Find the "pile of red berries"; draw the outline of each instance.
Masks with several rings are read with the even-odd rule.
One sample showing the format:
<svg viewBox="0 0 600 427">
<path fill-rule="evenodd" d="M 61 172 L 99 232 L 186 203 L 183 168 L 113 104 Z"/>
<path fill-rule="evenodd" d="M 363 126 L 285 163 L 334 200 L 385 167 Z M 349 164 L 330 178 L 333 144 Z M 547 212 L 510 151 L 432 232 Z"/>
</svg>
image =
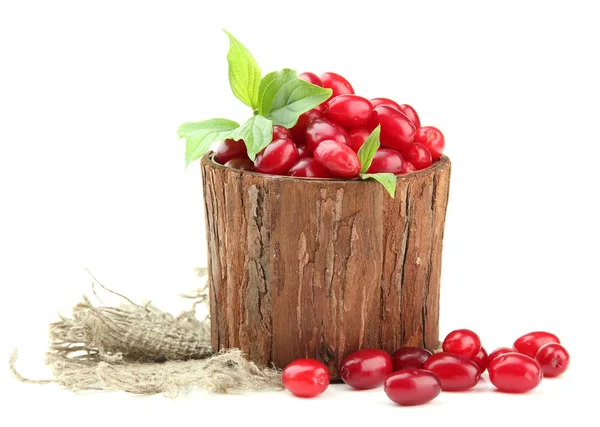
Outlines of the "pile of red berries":
<svg viewBox="0 0 600 427">
<path fill-rule="evenodd" d="M 334 178 L 353 179 L 359 176 L 361 165 L 357 153 L 371 132 L 380 124 L 380 147 L 375 154 L 367 173 L 392 173 L 396 175 L 426 168 L 439 159 L 444 149 L 444 138 L 441 132 L 432 126 L 421 127 L 419 118 L 415 110 L 408 104 L 400 105 L 388 98 L 376 98 L 369 100 L 355 94 L 351 84 L 343 77 L 334 73 L 325 73 L 320 76 L 307 72 L 297 76 L 312 84 L 332 89 L 333 94 L 327 101 L 300 116 L 295 126 L 290 129 L 274 125 L 272 142 L 257 155 L 254 162 L 249 158 L 244 142 L 227 139 L 216 148 L 214 159 L 219 163 L 233 168 L 254 171 L 266 174 L 314 178 Z"/>
<path fill-rule="evenodd" d="M 425 349 L 416 347 L 403 347 L 395 351 L 391 356 L 383 350 L 369 349 L 356 351 L 343 360 L 340 369 L 342 380 L 351 387 L 358 389 L 369 389 L 384 385 L 384 391 L 391 400 L 401 405 L 417 405 L 427 403 L 439 395 L 441 391 L 465 391 L 474 387 L 479 381 L 482 373 L 487 370 L 492 384 L 500 391 L 511 393 L 525 393 L 537 387 L 544 377 L 556 377 L 565 372 L 569 366 L 570 356 L 557 337 L 549 332 L 532 332 L 522 336 L 515 341 L 512 348 L 504 347 L 497 349 L 488 355 L 476 333 L 465 328 L 450 332 L 443 342 L 442 352 L 434 354 Z M 314 397 L 326 390 L 330 381 L 328 370 L 321 362 L 313 359 L 299 359 L 289 364 L 283 371 L 283 386 L 299 397 Z"/>
</svg>

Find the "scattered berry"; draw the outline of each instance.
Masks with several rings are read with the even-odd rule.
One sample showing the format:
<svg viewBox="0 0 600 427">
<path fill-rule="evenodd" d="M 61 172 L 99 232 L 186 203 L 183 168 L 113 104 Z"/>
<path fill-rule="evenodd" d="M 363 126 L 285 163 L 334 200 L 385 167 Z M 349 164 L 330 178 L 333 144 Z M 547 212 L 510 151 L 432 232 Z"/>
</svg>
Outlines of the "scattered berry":
<svg viewBox="0 0 600 427">
<path fill-rule="evenodd" d="M 330 375 L 325 365 L 318 361 L 313 359 L 300 359 L 294 361 L 287 365 L 283 372 L 282 379 L 284 387 L 296 396 L 309 398 L 317 396 L 326 390 L 330 382 Z"/>
<path fill-rule="evenodd" d="M 535 360 L 540 364 L 544 377 L 556 377 L 564 373 L 568 369 L 570 362 L 570 356 L 566 349 L 560 344 L 551 342 L 541 346 L 537 353 Z"/>
<path fill-rule="evenodd" d="M 279 139 L 271 143 L 262 151 L 257 155 L 254 164 L 255 170 L 264 174 L 279 175 L 286 175 L 292 166 L 298 162 L 299 156 L 297 149 L 291 139 Z"/>
<path fill-rule="evenodd" d="M 490 362 L 488 367 L 489 377 L 492 384 L 501 391 L 512 393 L 524 393 L 533 389 L 539 385 L 542 379 L 542 371 L 540 365 L 533 359 L 523 354 L 517 353 L 509 353 L 498 356 Z"/>
<path fill-rule="evenodd" d="M 424 364 L 423 369 L 430 371 L 437 375 L 441 382 L 442 391 L 465 391 L 474 387 L 478 382 L 480 378 L 479 367 L 472 361 L 462 356 L 452 353 L 443 352 L 432 355 Z"/>
<path fill-rule="evenodd" d="M 456 354 L 464 357 L 468 359 L 473 359 L 479 351 L 481 347 L 481 343 L 480 339 L 476 333 L 467 329 L 458 329 L 449 333 L 443 341 L 442 348 L 444 352 Z"/>
<path fill-rule="evenodd" d="M 471 359 L 479 368 L 480 375 L 481 374 L 487 369 L 487 368 L 489 360 L 489 357 L 486 351 L 483 346 L 482 346 L 476 356 Z"/>
<path fill-rule="evenodd" d="M 342 380 L 347 384 L 356 389 L 369 389 L 377 387 L 382 384 L 388 376 L 393 370 L 392 360 L 389 354 L 383 350 L 373 349 L 366 349 L 354 352 L 344 359 L 340 369 Z"/>
<path fill-rule="evenodd" d="M 420 369 L 405 369 L 393 373 L 386 378 L 384 384 L 384 391 L 389 398 L 396 403 L 407 406 L 424 404 L 436 398 L 441 393 L 441 383 L 439 378 L 432 372 Z"/>
<path fill-rule="evenodd" d="M 418 347 L 400 347 L 392 354 L 393 370 L 397 371 L 405 369 L 422 369 L 425 362 L 432 354 L 431 352 L 426 349 Z"/>
<path fill-rule="evenodd" d="M 552 342 L 560 344 L 560 340 L 555 335 L 548 332 L 536 331 L 524 335 L 520 337 L 514 342 L 513 347 L 517 352 L 524 354 L 532 358 L 536 357 L 537 353 L 542 345 Z"/>
<path fill-rule="evenodd" d="M 505 347 L 500 347 L 491 352 L 488 357 L 488 364 L 497 357 L 503 354 L 512 353 L 516 352 L 513 348 Z"/>
</svg>

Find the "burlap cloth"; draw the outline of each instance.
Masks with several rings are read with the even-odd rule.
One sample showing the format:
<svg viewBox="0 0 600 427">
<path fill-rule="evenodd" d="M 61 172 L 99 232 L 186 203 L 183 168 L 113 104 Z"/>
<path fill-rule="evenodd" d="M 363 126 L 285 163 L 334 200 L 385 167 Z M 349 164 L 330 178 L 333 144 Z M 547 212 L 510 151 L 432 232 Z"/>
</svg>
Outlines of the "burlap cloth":
<svg viewBox="0 0 600 427">
<path fill-rule="evenodd" d="M 193 299 L 193 308 L 176 316 L 161 311 L 150 304 L 138 305 L 127 298 L 105 288 L 94 277 L 93 287 L 97 285 L 122 298 L 120 307 L 94 306 L 87 297 L 72 309 L 72 318 L 63 317 L 49 326 L 50 346 L 46 356 L 46 363 L 51 370 L 54 378 L 49 380 L 29 380 L 17 372 L 15 365 L 18 354 L 15 349 L 8 364 L 15 377 L 21 381 L 40 384 L 47 383 L 57 383 L 73 391 L 88 390 L 119 390 L 140 394 L 164 393 L 172 398 L 185 389 L 197 388 L 221 392 L 235 392 L 281 388 L 281 371 L 272 367 L 259 367 L 246 359 L 240 350 L 234 349 L 213 353 L 210 341 L 210 320 L 206 318 L 199 320 L 196 316 L 196 305 L 205 303 L 207 294 L 206 285 L 188 297 Z M 205 277 L 205 270 L 198 269 L 199 276 Z"/>
</svg>

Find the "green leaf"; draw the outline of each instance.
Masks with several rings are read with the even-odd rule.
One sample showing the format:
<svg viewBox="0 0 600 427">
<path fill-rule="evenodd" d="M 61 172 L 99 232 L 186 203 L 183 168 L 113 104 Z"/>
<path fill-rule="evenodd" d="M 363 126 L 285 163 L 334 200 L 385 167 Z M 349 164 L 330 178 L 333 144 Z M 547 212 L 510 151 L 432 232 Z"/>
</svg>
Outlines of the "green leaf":
<svg viewBox="0 0 600 427">
<path fill-rule="evenodd" d="M 377 173 L 375 174 L 362 174 L 359 176 L 363 179 L 374 179 L 383 185 L 388 192 L 393 199 L 395 195 L 396 184 L 396 180 L 397 180 L 395 175 L 391 173 Z"/>
<path fill-rule="evenodd" d="M 317 106 L 329 98 L 333 90 L 313 85 L 303 80 L 297 78 L 297 74 L 294 70 L 286 69 L 282 70 L 268 74 L 261 82 L 259 90 L 259 96 L 260 102 L 259 109 L 259 113 L 272 121 L 274 124 L 289 128 L 293 127 L 301 114 Z"/>
<path fill-rule="evenodd" d="M 232 35 L 228 31 L 223 30 L 229 38 L 230 46 L 227 57 L 229 70 L 229 82 L 234 95 L 244 103 L 254 109 L 258 108 L 258 91 L 261 79 L 261 71 L 259 66 L 250 52 Z"/>
<path fill-rule="evenodd" d="M 273 125 L 271 121 L 260 115 L 255 115 L 249 119 L 233 132 L 229 137 L 237 141 L 238 140 L 243 139 L 247 148 L 248 155 L 253 162 L 257 154 L 265 148 L 270 143 L 272 139 Z"/>
<path fill-rule="evenodd" d="M 178 139 L 185 138 L 186 142 L 186 154 L 185 152 L 186 167 L 194 161 L 202 157 L 208 150 L 213 142 L 225 139 L 230 135 L 233 130 L 239 127 L 239 124 L 233 121 L 225 119 L 213 119 L 197 122 L 190 122 L 182 124 L 177 131 L 177 135 Z"/>
<path fill-rule="evenodd" d="M 374 156 L 380 145 L 380 125 L 378 125 L 368 137 L 360 148 L 357 154 L 359 158 L 361 165 L 361 173 L 366 173 L 371 165 Z"/>
</svg>

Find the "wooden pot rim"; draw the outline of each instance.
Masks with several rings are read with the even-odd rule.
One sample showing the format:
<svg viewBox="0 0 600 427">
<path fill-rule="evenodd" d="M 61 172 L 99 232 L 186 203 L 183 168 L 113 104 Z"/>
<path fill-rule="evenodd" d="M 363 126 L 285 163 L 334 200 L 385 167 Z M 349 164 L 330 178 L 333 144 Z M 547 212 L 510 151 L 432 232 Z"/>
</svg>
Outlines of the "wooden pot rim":
<svg viewBox="0 0 600 427">
<path fill-rule="evenodd" d="M 279 182 L 284 181 L 299 181 L 339 184 L 342 183 L 346 184 L 355 183 L 356 185 L 373 184 L 372 180 L 363 180 L 355 179 L 351 180 L 343 179 L 315 178 L 297 177 L 278 175 L 270 175 L 249 171 L 231 168 L 217 163 L 214 159 L 214 152 L 210 151 L 203 156 L 201 162 L 212 168 L 221 169 L 226 169 L 231 173 L 236 173 L 239 175 L 248 175 L 259 176 L 266 181 L 275 181 Z M 398 181 L 402 181 L 414 179 L 441 171 L 447 167 L 450 163 L 450 159 L 443 154 L 440 159 L 427 168 L 406 174 L 397 175 Z"/>
</svg>

